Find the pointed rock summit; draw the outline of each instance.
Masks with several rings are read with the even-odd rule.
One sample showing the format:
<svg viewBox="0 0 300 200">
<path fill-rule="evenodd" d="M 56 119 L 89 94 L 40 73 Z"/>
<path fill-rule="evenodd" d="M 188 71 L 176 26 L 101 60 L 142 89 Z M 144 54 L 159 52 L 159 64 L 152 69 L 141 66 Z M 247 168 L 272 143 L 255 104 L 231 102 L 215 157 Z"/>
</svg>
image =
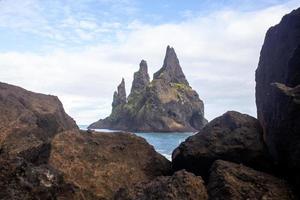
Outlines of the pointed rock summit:
<svg viewBox="0 0 300 200">
<path fill-rule="evenodd" d="M 115 92 L 114 97 L 113 110 L 111 115 L 90 125 L 89 128 L 100 128 L 131 131 L 158 132 L 179 132 L 200 130 L 208 121 L 204 118 L 204 106 L 197 93 L 189 85 L 183 72 L 174 49 L 168 46 L 162 68 L 154 74 L 154 78 L 151 82 L 148 73 L 148 69 L 146 61 L 142 60 L 139 69 L 134 75 L 134 79 L 132 85 L 131 92 L 127 100 L 126 97 L 124 80 L 118 88 L 118 92 Z"/>
<path fill-rule="evenodd" d="M 180 83 L 184 84 L 189 85 L 188 81 L 187 81 L 185 76 L 183 72 L 176 54 L 174 48 L 168 46 L 166 52 L 165 58 L 164 61 L 163 66 L 159 71 L 154 74 L 154 79 L 163 79 L 167 81 L 167 82 Z"/>
<path fill-rule="evenodd" d="M 127 98 L 126 96 L 125 81 L 123 77 L 122 80 L 114 94 L 113 99 L 112 107 L 114 108 L 120 105 L 122 105 L 126 103 L 126 98 Z"/>
<path fill-rule="evenodd" d="M 147 86 L 150 82 L 150 78 L 148 73 L 148 69 L 147 62 L 144 60 L 142 60 L 140 64 L 140 66 L 139 71 L 138 71 L 134 73 L 134 79 L 132 85 L 131 92 L 129 96 L 129 98 L 134 97 L 134 96 L 139 94 L 144 91 Z"/>
</svg>

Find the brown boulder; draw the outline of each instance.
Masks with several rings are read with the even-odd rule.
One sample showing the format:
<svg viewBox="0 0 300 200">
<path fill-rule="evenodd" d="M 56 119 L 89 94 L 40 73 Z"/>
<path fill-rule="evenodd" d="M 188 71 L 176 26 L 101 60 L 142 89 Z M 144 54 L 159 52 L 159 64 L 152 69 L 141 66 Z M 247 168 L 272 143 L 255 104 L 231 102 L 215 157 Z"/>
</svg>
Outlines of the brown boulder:
<svg viewBox="0 0 300 200">
<path fill-rule="evenodd" d="M 154 148 L 148 144 L 145 140 L 132 134 L 126 133 L 99 133 L 97 132 L 91 133 L 75 131 L 68 131 L 55 136 L 52 142 L 52 147 L 49 162 L 55 168 L 63 172 L 66 182 L 73 184 L 82 189 L 88 190 L 103 199 L 111 199 L 114 193 L 121 188 L 129 188 L 134 184 L 143 181 L 149 181 L 158 176 L 169 174 L 171 166 L 169 161 L 159 154 L 155 152 Z"/>
<path fill-rule="evenodd" d="M 270 170 L 271 167 L 267 151 L 263 142 L 262 134 L 262 130 L 258 120 L 248 115 L 232 111 L 230 111 L 208 123 L 200 132 L 195 135 L 188 138 L 185 142 L 181 143 L 179 147 L 173 151 L 172 160 L 173 167 L 175 170 L 184 169 L 193 172 L 206 178 L 210 167 L 215 160 L 220 159 L 226 160 L 239 163 L 243 163 L 252 167 L 261 169 Z"/>
<path fill-rule="evenodd" d="M 209 196 L 211 200 L 243 200 L 247 199 L 256 200 L 290 200 L 295 199 L 289 187 L 286 182 L 270 175 L 262 172 L 256 171 L 252 169 L 245 166 L 220 160 L 216 160 L 211 169 L 211 173 L 209 178 L 208 189 Z"/>
<path fill-rule="evenodd" d="M 296 188 L 300 188 L 300 120 L 300 70 L 300 7 L 282 18 L 281 22 L 268 30 L 261 52 L 259 64 L 256 73 L 256 99 L 258 118 L 262 125 L 264 132 L 264 138 L 271 154 L 277 163 L 283 173 L 296 183 Z"/>
<path fill-rule="evenodd" d="M 32 200 L 36 199 L 51 200 L 55 199 L 66 200 L 71 199 L 78 200 L 82 199 L 80 194 L 83 194 L 91 199 L 97 199 L 91 194 L 86 191 L 82 191 L 78 188 L 73 185 L 65 183 L 62 174 L 51 166 L 45 164 L 39 166 L 35 166 L 23 159 L 18 157 L 10 158 L 6 155 L 2 154 L 0 158 L 0 199 L 5 200 Z"/>
<path fill-rule="evenodd" d="M 54 96 L 35 93 L 26 90 L 16 86 L 9 85 L 4 83 L 0 83 L 0 148 L 11 155 L 19 155 L 33 162 L 43 162 L 48 156 L 49 150 L 50 148 L 49 143 L 52 137 L 56 134 L 63 131 L 78 128 L 74 120 L 66 114 L 61 103 L 58 98 Z"/>
<path fill-rule="evenodd" d="M 184 170 L 177 172 L 172 176 L 159 177 L 150 182 L 136 185 L 137 186 L 127 189 L 121 189 L 115 196 L 114 200 L 207 200 L 208 198 L 206 189 L 203 181 L 201 177 L 198 177 L 191 173 L 189 173 Z"/>
</svg>

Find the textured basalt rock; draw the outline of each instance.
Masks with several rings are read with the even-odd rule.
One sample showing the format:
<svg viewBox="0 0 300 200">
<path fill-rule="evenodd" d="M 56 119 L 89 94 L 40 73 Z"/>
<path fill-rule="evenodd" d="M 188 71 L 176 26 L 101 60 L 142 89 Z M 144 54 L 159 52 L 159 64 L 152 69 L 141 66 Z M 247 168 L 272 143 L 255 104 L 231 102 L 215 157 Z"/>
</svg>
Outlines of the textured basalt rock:
<svg viewBox="0 0 300 200">
<path fill-rule="evenodd" d="M 182 200 L 186 199 L 191 200 L 207 200 L 208 198 L 207 192 L 203 181 L 201 177 L 198 177 L 191 173 L 187 172 L 183 170 L 177 172 L 172 176 L 159 177 L 150 182 L 136 185 L 137 186 L 127 189 L 120 189 L 115 196 L 114 200 L 176 200 Z"/>
<path fill-rule="evenodd" d="M 174 132 L 175 131 L 194 131 L 199 130 L 208 122 L 204 117 L 204 106 L 197 93 L 190 86 L 184 75 L 175 52 L 173 48 L 167 47 L 166 55 L 163 66 L 158 72 L 154 74 L 154 78 L 150 83 L 145 60 L 141 62 L 139 71 L 135 73 L 131 92 L 128 98 L 127 103 L 113 110 L 110 116 L 103 120 L 100 120 L 90 125 L 89 128 L 107 128 L 117 130 L 140 131 Z"/>
<path fill-rule="evenodd" d="M 258 120 L 248 115 L 232 111 L 230 111 L 208 123 L 200 132 L 193 136 L 191 136 L 176 149 L 174 151 L 172 157 L 172 162 L 174 170 L 185 169 L 206 178 L 208 175 L 209 169 L 214 161 L 218 159 L 221 159 L 239 163 L 243 163 L 252 167 L 259 169 L 272 170 L 272 165 L 266 148 L 263 141 L 262 129 Z"/>
<path fill-rule="evenodd" d="M 125 82 L 124 78 L 123 78 L 120 84 L 115 92 L 113 97 L 113 101 L 112 105 L 113 109 L 119 106 L 121 106 L 125 104 L 126 102 L 126 97 L 127 99 L 126 95 Z"/>
<path fill-rule="evenodd" d="M 135 98 L 141 95 L 141 93 L 143 93 L 150 82 L 150 78 L 148 73 L 148 69 L 147 62 L 144 60 L 142 60 L 140 64 L 140 66 L 139 71 L 135 72 L 130 94 L 128 98 L 128 99 Z"/>
<path fill-rule="evenodd" d="M 68 131 L 55 136 L 52 142 L 52 148 L 49 163 L 54 167 L 62 172 L 67 183 L 74 184 L 80 188 L 91 192 L 101 199 L 111 199 L 115 192 L 121 188 L 128 188 L 136 183 L 153 180 L 156 176 L 168 175 L 171 171 L 171 164 L 166 158 L 155 152 L 154 148 L 148 144 L 145 140 L 132 134 L 126 133 L 99 133 L 97 132 L 91 133 L 75 131 Z"/>
<path fill-rule="evenodd" d="M 295 199 L 288 184 L 282 180 L 265 173 L 254 170 L 245 166 L 221 160 L 216 160 L 211 169 L 211 173 L 209 179 L 208 187 L 207 187 L 210 199 L 215 200 L 243 200 L 247 199 L 274 200 L 291 200 Z"/>
<path fill-rule="evenodd" d="M 154 79 L 163 79 L 167 82 L 177 83 L 182 84 L 189 85 L 188 81 L 187 81 L 185 76 L 183 72 L 176 54 L 174 48 L 173 48 L 169 46 L 167 48 L 166 55 L 164 61 L 163 66 L 159 71 L 154 74 Z"/>
<path fill-rule="evenodd" d="M 171 171 L 171 162 L 159 154 L 143 139 L 132 134 L 120 133 L 99 133 L 90 131 L 80 132 L 76 124 L 64 111 L 62 105 L 57 97 L 30 92 L 15 86 L 0 83 L 0 128 L 1 132 L 0 165 L 0 199 L 18 199 L 22 200 L 43 199 L 63 199 L 110 200 L 115 192 L 120 188 L 127 188 L 136 183 L 150 181 L 158 176 L 169 175 Z M 121 82 L 118 93 L 119 107 L 124 104 L 125 81 Z"/>
<path fill-rule="evenodd" d="M 93 194 L 86 191 L 82 191 L 77 187 L 71 184 L 66 184 L 61 173 L 49 165 L 44 164 L 39 166 L 36 166 L 19 157 L 9 158 L 9 156 L 1 154 L 0 159 L 0 199 L 5 200 L 33 200 L 37 199 L 50 200 L 57 199 L 64 200 L 71 199 L 78 200 L 82 199 L 83 194 L 90 199 L 98 199 Z"/>
<path fill-rule="evenodd" d="M 264 132 L 264 138 L 272 156 L 278 164 L 281 171 L 289 177 L 296 184 L 296 188 L 300 188 L 300 175 L 299 171 L 300 167 L 300 109 L 299 98 L 300 76 L 300 7 L 282 18 L 281 22 L 277 25 L 269 29 L 266 35 L 263 47 L 262 48 L 258 67 L 256 71 L 256 99 L 258 118 L 262 125 Z"/>
<path fill-rule="evenodd" d="M 21 156 L 33 162 L 44 162 L 48 155 L 50 146 L 49 145 L 51 139 L 58 133 L 66 130 L 77 129 L 78 128 L 73 119 L 66 114 L 61 103 L 58 98 L 54 96 L 35 93 L 25 90 L 19 87 L 3 83 L 0 83 L 0 147 L 2 151 L 11 154 L 9 155 Z"/>
</svg>

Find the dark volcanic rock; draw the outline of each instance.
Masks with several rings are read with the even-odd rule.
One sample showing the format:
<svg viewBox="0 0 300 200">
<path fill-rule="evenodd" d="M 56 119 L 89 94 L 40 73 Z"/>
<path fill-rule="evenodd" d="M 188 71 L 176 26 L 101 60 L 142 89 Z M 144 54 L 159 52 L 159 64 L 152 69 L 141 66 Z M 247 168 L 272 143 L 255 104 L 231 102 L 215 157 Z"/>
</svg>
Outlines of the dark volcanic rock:
<svg viewBox="0 0 300 200">
<path fill-rule="evenodd" d="M 182 71 L 176 54 L 173 48 L 169 47 L 168 46 L 163 66 L 158 72 L 154 74 L 154 78 L 149 84 L 149 76 L 147 70 L 147 66 L 145 61 L 141 62 L 139 71 L 135 73 L 131 93 L 128 98 L 128 102 L 117 109 L 113 109 L 112 114 L 107 118 L 94 123 L 89 126 L 89 128 L 108 128 L 118 130 L 141 131 L 160 131 L 164 132 L 181 131 L 192 131 L 199 130 L 208 122 L 204 117 L 204 106 L 197 93 L 191 88 Z"/>
<path fill-rule="evenodd" d="M 148 73 L 148 69 L 147 62 L 143 60 L 142 60 L 140 64 L 140 66 L 139 71 L 138 71 L 134 73 L 134 79 L 132 85 L 131 92 L 128 98 L 128 99 L 133 98 L 134 98 L 144 92 L 146 87 L 148 86 L 150 82 L 150 78 Z"/>
<path fill-rule="evenodd" d="M 289 187 L 285 181 L 279 179 L 265 173 L 254 170 L 245 166 L 220 160 L 217 160 L 212 166 L 207 189 L 211 200 L 243 200 L 247 199 L 260 200 L 290 200 L 295 199 Z"/>
<path fill-rule="evenodd" d="M 24 157 L 33 162 L 43 162 L 43 160 L 47 158 L 50 148 L 49 143 L 52 137 L 56 134 L 63 131 L 78 128 L 73 119 L 66 114 L 61 103 L 57 97 L 30 92 L 21 88 L 3 83 L 0 83 L 0 148 L 11 155 L 18 155 Z"/>
<path fill-rule="evenodd" d="M 167 48 L 166 55 L 164 61 L 163 66 L 159 71 L 154 74 L 154 79 L 163 79 L 169 82 L 182 84 L 189 85 L 179 63 L 179 61 L 175 52 L 174 48 L 173 48 L 169 46 Z"/>
<path fill-rule="evenodd" d="M 33 93 L 17 87 L 5 84 L 0 84 L 0 127 L 1 133 L 0 142 L 0 199 L 18 199 L 22 200 L 45 199 L 64 199 L 109 200 L 120 187 L 126 188 L 141 181 L 150 181 L 159 176 L 171 174 L 171 163 L 165 158 L 159 154 L 143 139 L 132 134 L 118 133 L 98 133 L 90 131 L 80 132 L 74 121 L 65 113 L 61 104 L 57 97 Z M 124 97 L 124 82 L 119 86 L 120 100 Z M 122 106 L 122 103 L 117 106 Z"/>
<path fill-rule="evenodd" d="M 59 199 L 63 200 L 72 199 L 76 200 L 82 199 L 80 194 L 84 194 L 92 199 L 97 199 L 93 195 L 85 191 L 81 191 L 75 186 L 70 184 L 66 184 L 63 179 L 62 174 L 49 165 L 45 165 L 35 166 L 21 158 L 17 157 L 12 159 L 6 156 L 1 155 L 0 160 L 0 199 L 5 200 L 26 200 L 41 199 L 46 200 Z"/>
<path fill-rule="evenodd" d="M 124 133 L 90 133 L 74 131 L 68 131 L 55 136 L 52 142 L 52 148 L 51 155 L 48 162 L 54 167 L 62 172 L 67 183 L 74 184 L 80 188 L 91 192 L 101 199 L 111 199 L 114 193 L 120 188 L 127 188 L 138 182 L 153 180 L 155 177 L 169 174 L 171 170 L 171 165 L 169 161 L 158 153 L 143 139 L 132 134 Z"/>
<path fill-rule="evenodd" d="M 267 151 L 263 142 L 262 133 L 262 129 L 258 121 L 254 118 L 245 114 L 237 113 L 239 112 L 230 111 L 208 123 L 200 132 L 195 135 L 190 137 L 184 142 L 180 144 L 178 148 L 174 150 L 172 157 L 174 170 L 182 169 L 186 169 L 189 171 L 193 172 L 206 178 L 210 167 L 215 160 L 220 159 L 226 160 L 239 163 L 244 163 L 255 168 L 269 170 L 272 166 L 269 160 Z"/>
<path fill-rule="evenodd" d="M 135 187 L 127 189 L 121 189 L 115 196 L 114 200 L 207 200 L 208 198 L 207 194 L 206 189 L 201 178 L 194 175 L 183 170 L 177 172 L 172 176 L 159 177 L 150 182 L 136 185 Z"/>
<path fill-rule="evenodd" d="M 116 92 L 114 93 L 112 106 L 113 108 L 113 109 L 121 105 L 124 105 L 126 102 L 126 97 L 127 99 L 126 95 L 125 82 L 124 78 L 123 78 L 119 86 L 118 87 Z"/>
<path fill-rule="evenodd" d="M 264 44 L 262 48 L 259 64 L 256 73 L 256 99 L 258 118 L 263 127 L 265 141 L 273 157 L 279 165 L 283 172 L 289 176 L 293 181 L 297 182 L 297 188 L 300 188 L 300 175 L 299 171 L 300 167 L 300 109 L 299 98 L 300 76 L 300 8 L 283 17 L 279 24 L 269 29 L 266 35 Z"/>
</svg>

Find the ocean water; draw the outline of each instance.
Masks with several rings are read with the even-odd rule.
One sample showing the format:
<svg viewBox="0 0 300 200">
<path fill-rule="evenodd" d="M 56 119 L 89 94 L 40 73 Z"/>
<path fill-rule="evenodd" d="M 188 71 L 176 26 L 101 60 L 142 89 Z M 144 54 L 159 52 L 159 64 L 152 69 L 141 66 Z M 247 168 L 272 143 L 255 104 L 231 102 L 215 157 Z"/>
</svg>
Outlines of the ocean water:
<svg viewBox="0 0 300 200">
<path fill-rule="evenodd" d="M 135 134 L 139 136 L 144 138 L 150 144 L 155 148 L 155 150 L 164 156 L 168 159 L 171 160 L 172 153 L 175 148 L 178 147 L 181 142 L 185 141 L 186 138 L 195 134 L 196 133 L 188 132 L 183 132 L 185 133 L 180 132 L 176 132 L 164 133 L 156 132 L 142 133 L 136 132 Z M 116 132 L 111 130 L 106 129 L 95 129 L 95 131 L 104 132 Z M 87 126 L 83 125 L 79 125 L 80 129 L 85 130 L 87 129 Z"/>
</svg>

